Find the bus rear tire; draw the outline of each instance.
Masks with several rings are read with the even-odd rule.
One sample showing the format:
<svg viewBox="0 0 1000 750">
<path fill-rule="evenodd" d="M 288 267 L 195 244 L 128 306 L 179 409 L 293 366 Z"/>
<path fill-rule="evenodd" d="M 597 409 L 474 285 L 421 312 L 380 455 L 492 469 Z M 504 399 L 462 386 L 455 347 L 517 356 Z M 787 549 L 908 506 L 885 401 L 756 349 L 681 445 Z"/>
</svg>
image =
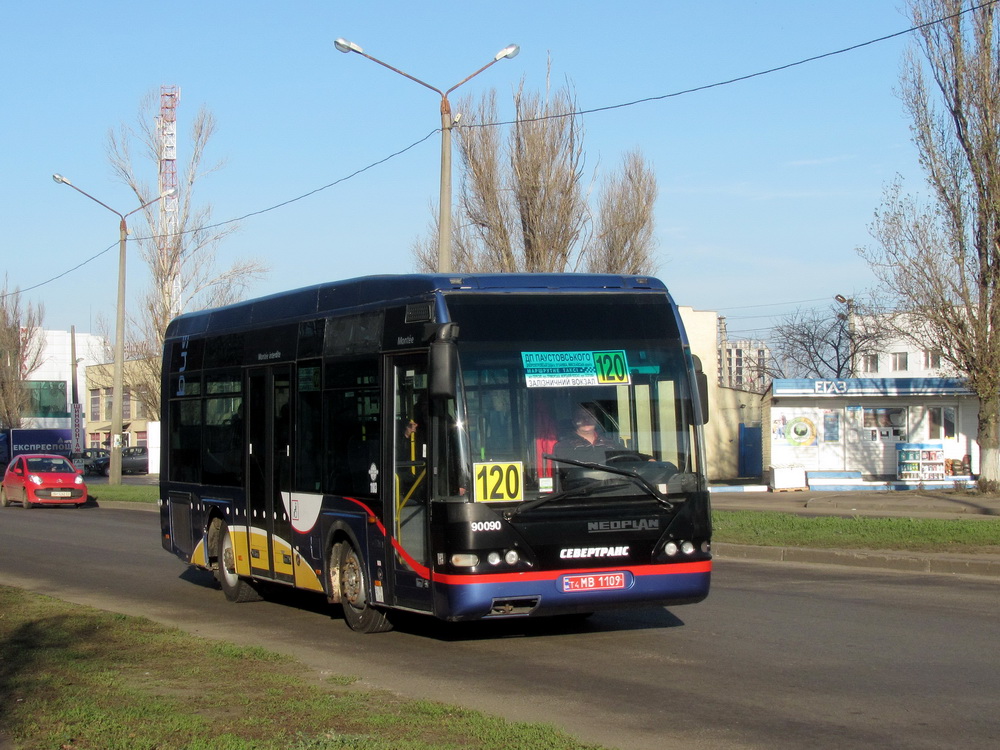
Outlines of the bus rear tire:
<svg viewBox="0 0 1000 750">
<path fill-rule="evenodd" d="M 392 630 L 392 625 L 384 611 L 372 607 L 369 602 L 370 585 L 363 561 L 352 545 L 347 542 L 339 544 L 339 558 L 337 562 L 339 575 L 340 597 L 346 623 L 354 631 L 369 634 Z"/>
<path fill-rule="evenodd" d="M 236 571 L 234 547 L 228 525 L 222 522 L 218 533 L 217 566 L 215 573 L 221 588 L 228 601 L 236 603 L 242 603 L 252 601 L 258 601 L 262 598 L 251 583 L 238 575 Z"/>
</svg>

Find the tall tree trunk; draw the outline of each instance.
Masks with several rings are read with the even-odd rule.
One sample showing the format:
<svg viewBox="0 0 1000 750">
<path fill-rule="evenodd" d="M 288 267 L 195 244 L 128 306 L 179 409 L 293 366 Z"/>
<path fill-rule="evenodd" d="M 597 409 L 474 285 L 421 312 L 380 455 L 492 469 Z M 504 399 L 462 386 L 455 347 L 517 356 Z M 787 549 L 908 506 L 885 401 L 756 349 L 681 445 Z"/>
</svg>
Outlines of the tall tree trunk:
<svg viewBox="0 0 1000 750">
<path fill-rule="evenodd" d="M 980 450 L 980 470 L 978 484 L 981 493 L 994 494 L 1000 492 L 1000 392 L 994 391 L 992 396 L 981 399 L 978 420 L 978 442 Z"/>
</svg>

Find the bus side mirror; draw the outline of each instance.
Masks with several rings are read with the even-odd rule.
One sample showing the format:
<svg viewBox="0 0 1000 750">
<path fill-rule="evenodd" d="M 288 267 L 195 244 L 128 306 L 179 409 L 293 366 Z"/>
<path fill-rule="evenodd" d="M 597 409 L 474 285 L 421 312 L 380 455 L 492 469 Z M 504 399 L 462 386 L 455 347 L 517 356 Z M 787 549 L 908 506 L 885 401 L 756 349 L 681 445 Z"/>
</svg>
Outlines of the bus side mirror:
<svg viewBox="0 0 1000 750">
<path fill-rule="evenodd" d="M 459 328 L 454 324 L 446 323 L 438 330 L 435 339 L 431 342 L 429 350 L 429 381 L 428 385 L 429 395 L 432 399 L 447 399 L 456 397 L 458 378 L 458 358 L 457 345 L 454 340 Z"/>
<path fill-rule="evenodd" d="M 700 358 L 694 355 L 692 357 L 695 369 L 696 385 L 698 392 L 700 402 L 702 419 L 702 424 L 706 424 L 709 420 L 708 378 L 703 370 Z"/>
</svg>

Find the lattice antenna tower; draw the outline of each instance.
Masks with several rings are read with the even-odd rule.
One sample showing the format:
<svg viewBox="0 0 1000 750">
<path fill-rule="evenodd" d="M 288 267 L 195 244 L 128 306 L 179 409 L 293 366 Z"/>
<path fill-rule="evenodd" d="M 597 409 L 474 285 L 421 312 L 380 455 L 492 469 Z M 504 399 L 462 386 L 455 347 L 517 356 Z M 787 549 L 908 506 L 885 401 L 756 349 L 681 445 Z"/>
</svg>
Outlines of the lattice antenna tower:
<svg viewBox="0 0 1000 750">
<path fill-rule="evenodd" d="M 161 89 L 160 101 L 161 105 L 160 113 L 156 121 L 159 145 L 159 195 L 174 189 L 173 194 L 160 199 L 160 242 L 169 248 L 176 240 L 179 218 L 179 201 L 176 165 L 177 136 L 176 131 L 176 111 L 180 98 L 180 90 L 178 86 L 163 85 Z M 179 274 L 174 273 L 171 312 L 175 316 L 181 312 L 180 285 Z"/>
</svg>

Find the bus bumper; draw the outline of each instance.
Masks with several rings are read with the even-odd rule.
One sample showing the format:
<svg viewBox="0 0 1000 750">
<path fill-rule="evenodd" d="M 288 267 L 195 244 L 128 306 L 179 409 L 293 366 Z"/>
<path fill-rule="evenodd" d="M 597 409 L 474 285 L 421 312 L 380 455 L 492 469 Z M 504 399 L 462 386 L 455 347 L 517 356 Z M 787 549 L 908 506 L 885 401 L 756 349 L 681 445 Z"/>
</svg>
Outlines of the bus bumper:
<svg viewBox="0 0 1000 750">
<path fill-rule="evenodd" d="M 555 570 L 538 573 L 461 575 L 434 574 L 435 615 L 444 619 L 456 621 L 490 618 L 556 615 L 640 606 L 661 606 L 695 603 L 707 597 L 710 585 L 711 561 L 623 568 Z"/>
</svg>

